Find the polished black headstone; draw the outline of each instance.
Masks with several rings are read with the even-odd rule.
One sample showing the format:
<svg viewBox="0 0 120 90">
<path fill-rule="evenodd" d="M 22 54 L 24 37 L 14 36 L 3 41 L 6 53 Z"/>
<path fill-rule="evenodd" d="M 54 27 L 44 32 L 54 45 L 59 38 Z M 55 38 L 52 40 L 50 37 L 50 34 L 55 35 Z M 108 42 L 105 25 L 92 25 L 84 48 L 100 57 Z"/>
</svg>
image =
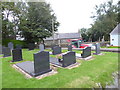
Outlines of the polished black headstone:
<svg viewBox="0 0 120 90">
<path fill-rule="evenodd" d="M 12 42 L 10 42 L 9 41 L 8 46 L 10 49 L 11 50 L 13 50 L 13 46 L 14 47 Z"/>
<path fill-rule="evenodd" d="M 20 61 L 23 60 L 22 57 L 22 50 L 20 49 L 16 49 L 12 50 L 12 55 L 13 59 L 12 62 Z"/>
<path fill-rule="evenodd" d="M 61 47 L 57 46 L 53 47 L 53 53 L 52 51 L 53 55 L 60 54 L 61 54 L 62 50 L 61 52 Z"/>
<path fill-rule="evenodd" d="M 30 50 L 34 50 L 35 46 L 35 44 L 33 43 L 29 43 L 28 46 L 29 51 Z"/>
<path fill-rule="evenodd" d="M 22 45 L 17 44 L 16 47 L 16 49 L 22 49 Z"/>
<path fill-rule="evenodd" d="M 75 52 L 70 51 L 68 52 L 62 56 L 62 59 L 60 61 L 58 58 L 50 57 L 50 61 L 51 63 L 62 67 L 66 67 L 75 63 L 76 63 L 76 61 Z"/>
<path fill-rule="evenodd" d="M 40 51 L 44 51 L 44 46 L 45 45 L 41 44 L 39 46 Z"/>
<path fill-rule="evenodd" d="M 16 65 L 23 70 L 32 76 L 35 76 L 33 77 L 49 72 L 53 70 L 50 69 L 49 56 L 49 52 L 44 51 L 40 51 L 42 52 L 39 52 L 35 54 L 34 55 L 34 62 L 28 61 L 20 63 L 17 63 Z"/>
<path fill-rule="evenodd" d="M 63 55 L 63 61 L 62 64 L 63 62 L 63 67 L 66 67 L 72 64 L 76 63 L 76 59 L 75 52 L 70 51 L 70 52 L 67 53 Z"/>
<path fill-rule="evenodd" d="M 72 51 L 72 45 L 68 45 L 68 51 Z"/>
<path fill-rule="evenodd" d="M 39 52 L 35 54 L 34 55 L 34 71 L 35 75 L 36 75 L 48 72 L 49 71 L 51 71 L 49 61 L 49 52 L 44 51 L 40 51 L 42 52 Z"/>
<path fill-rule="evenodd" d="M 95 53 L 93 54 L 97 55 L 101 53 L 100 50 L 100 43 L 97 43 L 95 46 Z"/>
<path fill-rule="evenodd" d="M 2 57 L 6 57 L 11 56 L 11 52 L 10 48 L 6 47 L 3 47 L 2 49 L 2 53 L 5 55 Z"/>
<path fill-rule="evenodd" d="M 91 56 L 91 47 L 85 47 L 83 50 L 82 55 L 81 53 L 82 58 L 87 58 L 85 57 Z"/>
</svg>

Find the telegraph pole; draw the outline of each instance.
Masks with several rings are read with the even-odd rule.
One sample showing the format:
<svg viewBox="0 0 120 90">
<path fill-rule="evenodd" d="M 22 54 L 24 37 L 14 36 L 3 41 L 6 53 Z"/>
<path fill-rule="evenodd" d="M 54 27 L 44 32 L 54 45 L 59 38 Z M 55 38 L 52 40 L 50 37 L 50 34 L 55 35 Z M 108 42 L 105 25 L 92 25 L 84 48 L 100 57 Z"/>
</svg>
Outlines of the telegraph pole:
<svg viewBox="0 0 120 90">
<path fill-rule="evenodd" d="M 54 35 L 54 20 L 52 18 L 52 32 L 53 40 L 53 44 L 55 44 Z"/>
</svg>

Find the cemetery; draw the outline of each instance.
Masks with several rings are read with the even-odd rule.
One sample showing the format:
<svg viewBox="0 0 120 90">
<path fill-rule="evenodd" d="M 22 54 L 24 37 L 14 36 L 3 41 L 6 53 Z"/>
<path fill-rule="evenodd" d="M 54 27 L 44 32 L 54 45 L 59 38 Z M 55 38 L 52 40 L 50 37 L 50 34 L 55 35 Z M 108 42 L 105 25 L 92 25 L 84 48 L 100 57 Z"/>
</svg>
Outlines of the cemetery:
<svg viewBox="0 0 120 90">
<path fill-rule="evenodd" d="M 1 16 L 0 41 L 0 65 L 1 63 L 0 72 L 1 70 L 0 77 L 0 88 L 5 89 L 19 89 L 36 88 L 40 89 L 45 88 L 45 89 L 49 88 L 53 89 L 70 88 L 76 88 L 96 90 L 96 89 L 105 90 L 108 88 L 112 88 L 116 90 L 120 88 L 119 83 L 120 79 L 119 60 L 118 56 L 120 55 L 120 44 L 118 39 L 120 35 L 120 29 L 117 27 L 120 27 L 120 17 L 118 17 L 119 11 L 119 7 L 120 1 L 110 0 L 105 2 L 105 0 L 101 1 L 104 3 L 99 2 L 96 0 L 87 1 L 87 3 L 83 1 L 77 0 L 75 2 L 69 1 L 62 2 L 61 0 L 26 0 L 16 1 L 18 0 L 2 0 L 1 7 Z M 92 8 L 96 10 L 92 11 Z"/>
<path fill-rule="evenodd" d="M 91 86 L 89 87 L 94 87 L 99 88 L 100 86 L 96 84 L 99 82 L 104 86 L 107 84 L 105 84 L 106 80 L 110 80 L 113 78 L 112 77 L 108 75 L 112 73 L 110 72 L 115 72 L 117 68 L 117 57 L 116 59 L 117 53 L 107 52 L 101 52 L 99 48 L 99 43 L 95 45 L 96 47 L 95 51 L 91 51 L 91 47 L 87 47 L 81 50 L 76 50 L 69 45 L 68 45 L 67 49 L 64 49 L 59 46 L 56 46 L 56 45 L 51 48 L 43 48 L 45 47 L 41 44 L 40 44 L 38 49 L 33 47 L 35 46 L 32 44 L 28 44 L 32 46 L 27 47 L 29 49 L 20 48 L 13 48 L 13 50 L 9 50 L 12 46 L 10 48 L 6 47 L 3 47 L 2 61 L 3 63 L 3 83 L 7 83 L 9 84 L 3 84 L 3 87 L 21 87 L 22 88 L 26 87 L 26 85 L 29 85 L 29 88 L 33 88 L 51 87 L 58 87 L 62 88 L 69 87 L 80 87 L 78 88 L 86 87 Z M 83 58 L 89 57 L 91 56 L 94 57 L 94 58 L 86 60 Z M 51 84 L 42 85 L 42 83 L 48 83 L 46 82 L 51 82 Z M 7 81 L 12 79 L 12 82 L 9 83 Z M 18 81 L 13 80 L 12 77 L 17 79 Z M 20 81 L 21 83 L 26 82 L 26 84 L 20 84 L 19 85 Z M 103 53 L 101 58 L 100 52 L 101 53 Z M 15 86 L 13 82 L 17 83 L 16 84 Z M 98 75 L 102 74 L 104 75 L 100 76 Z M 11 77 L 7 77 L 8 74 Z M 32 48 L 32 50 L 30 49 L 28 47 Z M 6 51 L 7 49 L 7 54 L 5 53 Z M 50 54 L 51 50 L 53 52 Z M 80 55 L 81 55 L 79 58 L 77 57 Z M 31 84 L 33 84 L 34 82 L 35 86 Z M 109 68 L 112 68 L 110 71 Z M 40 82 L 39 83 L 39 84 L 36 83 Z M 75 85 L 73 84 L 74 82 L 75 84 Z M 105 67 L 100 67 L 103 66 Z M 68 67 L 70 68 L 65 68 Z M 96 78 L 97 75 L 98 77 Z M 38 79 L 39 81 L 36 80 Z M 67 82 L 69 81 L 70 83 Z M 79 83 L 82 82 L 84 83 Z M 61 83 L 63 84 L 58 84 Z M 104 69 L 104 73 L 103 71 Z"/>
</svg>

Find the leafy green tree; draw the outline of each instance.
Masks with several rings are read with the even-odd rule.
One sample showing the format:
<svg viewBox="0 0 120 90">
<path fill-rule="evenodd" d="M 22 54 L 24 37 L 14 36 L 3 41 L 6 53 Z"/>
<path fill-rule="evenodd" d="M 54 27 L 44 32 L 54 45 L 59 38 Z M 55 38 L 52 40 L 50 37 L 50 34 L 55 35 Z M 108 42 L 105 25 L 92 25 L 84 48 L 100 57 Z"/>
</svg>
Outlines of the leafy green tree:
<svg viewBox="0 0 120 90">
<path fill-rule="evenodd" d="M 100 39 L 101 40 L 104 35 L 105 39 L 105 40 L 109 40 L 109 35 L 110 33 L 114 28 L 117 24 L 118 13 L 117 15 L 118 11 L 118 9 L 117 5 L 113 5 L 113 4 L 112 0 L 110 1 L 109 1 L 106 3 L 100 4 L 100 6 L 96 6 L 95 11 L 96 9 L 96 15 L 92 16 L 92 17 L 95 21 L 94 20 L 94 24 L 92 24 L 92 29 L 91 27 L 92 32 L 91 30 L 92 36 L 92 41 L 98 41 Z"/>
<path fill-rule="evenodd" d="M 59 22 L 56 21 L 56 18 L 54 14 L 52 14 L 53 11 L 52 10 L 49 4 L 48 4 L 44 2 L 29 2 L 27 3 L 28 5 L 28 9 L 26 15 L 26 19 L 21 20 L 19 27 L 22 30 L 22 34 L 24 38 L 25 36 L 25 40 L 28 42 L 34 42 L 45 41 L 43 40 L 47 37 L 50 37 L 52 34 L 52 19 L 54 22 L 54 27 L 55 29 L 53 30 L 57 31 L 57 27 L 59 26 Z"/>
</svg>

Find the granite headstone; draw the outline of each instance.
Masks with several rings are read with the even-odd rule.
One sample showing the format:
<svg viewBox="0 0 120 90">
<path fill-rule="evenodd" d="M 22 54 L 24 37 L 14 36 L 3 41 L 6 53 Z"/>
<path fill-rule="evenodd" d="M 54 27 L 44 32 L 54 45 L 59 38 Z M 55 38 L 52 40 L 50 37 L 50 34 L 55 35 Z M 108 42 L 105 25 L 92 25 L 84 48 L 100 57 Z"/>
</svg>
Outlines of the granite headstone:
<svg viewBox="0 0 120 90">
<path fill-rule="evenodd" d="M 35 76 L 33 77 L 40 75 L 41 75 L 48 72 L 53 71 L 50 69 L 49 56 L 49 52 L 44 51 L 40 51 L 42 52 L 39 52 L 35 54 L 34 55 L 34 62 L 28 61 L 20 63 L 17 63 L 16 65 L 23 70 L 32 76 Z"/>
<path fill-rule="evenodd" d="M 53 47 L 53 53 L 52 51 L 53 55 L 60 54 L 61 54 L 62 50 L 61 52 L 61 47 L 57 46 Z"/>
<path fill-rule="evenodd" d="M 16 44 L 16 49 L 22 49 L 22 45 Z"/>
<path fill-rule="evenodd" d="M 85 47 L 82 52 L 81 57 L 83 58 L 87 58 L 85 57 L 91 56 L 91 47 Z"/>
<path fill-rule="evenodd" d="M 68 51 L 72 51 L 72 45 L 68 45 Z"/>
<path fill-rule="evenodd" d="M 5 55 L 2 57 L 6 57 L 11 56 L 11 51 L 9 47 L 3 47 L 2 49 L 2 53 Z"/>
<path fill-rule="evenodd" d="M 66 52 L 68 53 L 63 54 L 62 58 L 61 59 L 52 57 L 50 57 L 50 61 L 51 63 L 62 67 L 66 67 L 75 63 L 76 63 L 76 61 L 75 52 L 71 51 Z"/>
<path fill-rule="evenodd" d="M 20 49 L 16 49 L 12 50 L 12 55 L 13 59 L 12 62 L 20 61 L 23 60 L 22 57 L 22 50 Z"/>
<path fill-rule="evenodd" d="M 100 43 L 97 43 L 95 46 L 95 53 L 93 54 L 97 55 L 101 53 L 100 50 Z"/>
<path fill-rule="evenodd" d="M 30 50 L 34 50 L 35 46 L 35 44 L 33 43 L 29 43 L 28 46 L 29 51 Z"/>
</svg>

